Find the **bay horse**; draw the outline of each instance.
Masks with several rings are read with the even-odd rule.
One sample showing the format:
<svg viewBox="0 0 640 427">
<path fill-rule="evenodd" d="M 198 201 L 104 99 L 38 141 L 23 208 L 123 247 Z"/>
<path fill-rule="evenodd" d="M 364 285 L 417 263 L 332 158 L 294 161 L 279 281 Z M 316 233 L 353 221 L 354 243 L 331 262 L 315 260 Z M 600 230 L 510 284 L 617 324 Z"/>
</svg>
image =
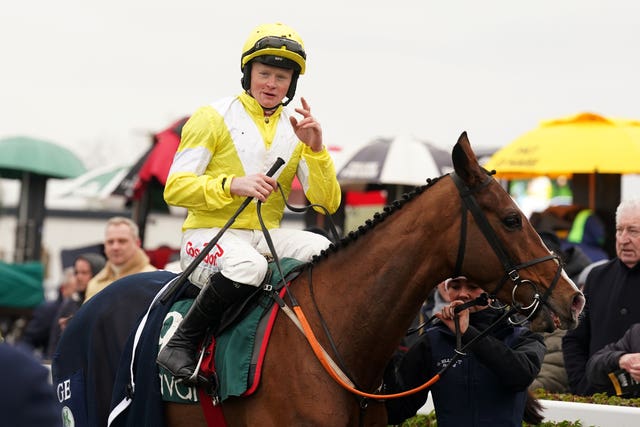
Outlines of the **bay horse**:
<svg viewBox="0 0 640 427">
<path fill-rule="evenodd" d="M 339 359 L 358 390 L 374 394 L 381 384 L 384 370 L 429 293 L 437 284 L 454 275 L 462 274 L 505 303 L 520 307 L 523 314 L 530 317 L 531 328 L 540 331 L 575 328 L 585 298 L 562 269 L 557 257 L 550 252 L 511 197 L 491 175 L 480 166 L 464 132 L 451 151 L 455 173 L 426 181 L 427 185 L 417 188 L 319 255 L 289 284 L 289 289 L 317 339 L 333 359 Z M 231 397 L 221 404 L 228 426 L 387 426 L 385 403 L 375 399 L 362 399 L 333 379 L 318 360 L 306 338 L 289 318 L 279 313 L 274 325 L 263 365 L 261 381 L 257 391 L 248 397 Z M 169 427 L 207 426 L 201 406 L 165 402 L 165 423 Z"/>
<path fill-rule="evenodd" d="M 534 292 L 545 292 L 555 280 L 555 286 L 531 321 L 532 329 L 541 331 L 574 328 L 584 303 L 582 295 L 564 272 L 558 273 L 560 266 L 555 259 L 548 259 L 549 252 L 534 229 L 506 191 L 478 163 L 464 132 L 452 150 L 453 169 L 467 189 L 459 190 L 452 175 L 443 177 L 391 206 L 314 260 L 311 275 L 303 272 L 289 285 L 316 336 L 324 348 L 331 348 L 328 339 L 322 332 L 324 321 L 340 356 L 354 382 L 363 390 L 372 393 L 380 386 L 383 371 L 430 291 L 440 282 L 453 275 L 460 258 L 459 247 L 464 246 L 461 272 L 488 292 L 493 292 L 508 275 L 535 285 L 522 287 L 513 293 L 515 281 L 507 280 L 496 294 L 500 300 L 511 304 L 513 298 L 525 307 L 531 305 Z M 340 426 L 387 426 L 384 403 L 370 399 L 364 412 L 354 395 L 336 383 L 320 364 L 306 339 L 285 315 L 276 319 L 265 358 L 261 383 L 257 392 L 249 397 L 227 399 L 221 406 L 228 426 Z M 466 238 L 461 242 L 463 200 L 459 191 L 469 191 L 506 254 L 497 254 L 485 233 L 471 216 L 467 219 Z M 165 402 L 167 423 L 171 427 L 206 426 L 201 407 Z M 497 256 L 508 256 L 515 270 L 505 271 L 504 260 Z"/>
</svg>

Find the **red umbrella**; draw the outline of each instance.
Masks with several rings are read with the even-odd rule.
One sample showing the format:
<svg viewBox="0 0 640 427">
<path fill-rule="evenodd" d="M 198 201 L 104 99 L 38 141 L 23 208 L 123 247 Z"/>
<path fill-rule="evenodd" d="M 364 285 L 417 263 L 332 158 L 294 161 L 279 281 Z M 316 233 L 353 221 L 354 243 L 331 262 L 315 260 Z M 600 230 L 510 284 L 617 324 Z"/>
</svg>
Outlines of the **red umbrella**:
<svg viewBox="0 0 640 427">
<path fill-rule="evenodd" d="M 153 145 L 135 164 L 116 188 L 112 194 L 125 196 L 133 205 L 132 219 L 139 225 L 141 241 L 144 247 L 144 241 L 147 219 L 152 206 L 157 206 L 161 210 L 167 208 L 162 196 L 162 190 L 166 182 L 173 159 L 180 142 L 182 129 L 189 117 L 183 117 L 164 130 L 153 135 Z"/>
<path fill-rule="evenodd" d="M 189 118 L 188 116 L 180 119 L 164 130 L 153 135 L 153 145 L 134 165 L 113 192 L 113 194 L 126 196 L 127 198 L 136 200 L 140 199 L 151 181 L 155 179 L 163 186 L 165 185 L 172 162 L 180 142 L 182 128 Z"/>
</svg>

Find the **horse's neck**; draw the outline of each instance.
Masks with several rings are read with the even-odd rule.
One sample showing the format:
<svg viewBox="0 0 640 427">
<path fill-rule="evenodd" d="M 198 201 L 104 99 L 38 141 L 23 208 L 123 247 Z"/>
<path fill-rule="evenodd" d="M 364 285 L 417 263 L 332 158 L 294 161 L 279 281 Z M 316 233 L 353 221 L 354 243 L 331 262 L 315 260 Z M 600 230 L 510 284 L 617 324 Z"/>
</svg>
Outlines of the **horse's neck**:
<svg viewBox="0 0 640 427">
<path fill-rule="evenodd" d="M 345 361 L 354 376 L 364 382 L 377 380 L 393 352 L 418 312 L 420 307 L 433 287 L 447 276 L 444 252 L 451 245 L 446 234 L 452 227 L 448 224 L 438 221 L 441 206 L 427 203 L 428 199 L 411 201 L 383 222 L 319 264 L 314 273 L 316 300 Z M 423 199 L 430 195 L 422 194 Z"/>
</svg>

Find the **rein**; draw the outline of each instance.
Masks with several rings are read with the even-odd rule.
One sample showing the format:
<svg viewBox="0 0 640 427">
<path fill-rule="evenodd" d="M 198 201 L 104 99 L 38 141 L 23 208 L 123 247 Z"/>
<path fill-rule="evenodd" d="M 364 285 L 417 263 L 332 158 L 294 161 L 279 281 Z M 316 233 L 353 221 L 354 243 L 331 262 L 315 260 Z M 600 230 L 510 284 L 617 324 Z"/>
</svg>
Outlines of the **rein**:
<svg viewBox="0 0 640 427">
<path fill-rule="evenodd" d="M 285 279 L 280 261 L 269 232 L 263 220 L 261 212 L 262 201 L 257 201 L 257 214 L 265 240 L 270 251 L 284 287 L 291 300 L 293 312 L 291 310 L 277 292 L 270 287 L 264 287 L 265 291 L 269 292 L 271 296 L 295 325 L 308 339 L 312 336 L 314 341 L 318 346 L 319 356 L 322 360 L 326 359 L 329 366 L 329 370 L 336 373 L 339 381 L 344 383 L 351 387 L 355 387 L 354 382 L 343 372 L 344 368 L 344 362 L 340 359 L 339 354 L 322 316 L 320 315 L 322 325 L 328 337 L 334 353 L 338 355 L 338 359 L 342 366 L 342 368 L 335 363 L 326 351 L 322 348 L 313 335 L 307 335 L 305 324 L 308 328 L 308 322 L 289 286 Z M 317 204 L 311 204 L 305 207 L 299 208 L 289 205 L 285 197 L 281 187 L 278 183 L 278 188 L 287 208 L 295 212 L 301 213 L 306 211 L 313 207 L 321 208 L 325 213 L 329 221 L 330 228 L 335 240 L 339 240 L 339 237 L 330 214 L 324 206 Z M 312 270 L 310 267 L 309 272 L 309 283 L 311 287 Z"/>
<path fill-rule="evenodd" d="M 489 185 L 493 179 L 489 176 L 477 187 L 469 188 L 455 172 L 450 175 L 455 184 L 463 203 L 461 205 L 461 215 L 462 219 L 460 240 L 454 275 L 460 275 L 466 250 L 467 230 L 467 211 L 471 213 L 477 225 L 503 266 L 505 274 L 492 294 L 496 294 L 509 279 L 514 283 L 512 294 L 512 306 L 492 324 L 462 347 L 459 326 L 456 316 L 456 347 L 454 356 L 441 370 L 421 386 L 398 393 L 390 394 L 368 393 L 357 389 L 354 384 L 331 358 L 318 341 L 297 301 L 281 273 L 282 280 L 291 300 L 294 316 L 286 304 L 277 294 L 272 293 L 277 302 L 306 337 L 314 353 L 328 374 L 343 388 L 355 395 L 376 400 L 399 398 L 419 392 L 430 387 L 440 379 L 441 375 L 461 357 L 466 355 L 465 350 L 492 331 L 507 317 L 512 324 L 520 324 L 530 319 L 537 311 L 541 303 L 545 304 L 558 281 L 562 270 L 558 255 L 552 254 L 520 264 L 513 263 L 475 199 L 474 194 Z M 518 270 L 549 260 L 555 260 L 558 264 L 558 269 L 550 286 L 542 296 L 538 293 L 537 285 L 528 280 L 521 280 Z M 516 290 L 521 285 L 528 285 L 534 289 L 533 303 L 524 308 L 515 300 Z M 261 202 L 257 202 L 258 216 L 266 240 L 278 269 L 282 273 L 281 267 L 271 239 L 261 217 Z M 523 321 L 513 322 L 509 317 L 524 310 L 532 310 Z M 482 301 L 473 300 L 460 307 L 456 312 L 473 305 L 488 301 L 489 296 L 483 293 Z M 325 332 L 335 354 L 339 354 L 327 329 L 324 320 L 320 317 Z M 309 286 L 311 287 L 312 272 L 309 271 Z M 295 212 L 301 212 L 309 208 L 303 208 Z M 284 200 L 284 195 L 279 185 L 279 187 Z M 433 315 L 426 323 L 433 320 Z M 290 208 L 285 199 L 285 205 Z M 332 231 L 336 231 L 332 224 Z"/>
<path fill-rule="evenodd" d="M 455 172 L 450 174 L 457 188 L 463 203 L 461 207 L 462 222 L 459 249 L 453 277 L 460 276 L 465 253 L 467 222 L 467 211 L 471 212 L 474 220 L 501 263 L 505 274 L 491 294 L 494 297 L 509 279 L 515 284 L 512 291 L 512 306 L 516 308 L 518 312 L 531 311 L 523 320 L 517 322 L 510 320 L 514 324 L 522 324 L 534 316 L 541 304 L 545 304 L 559 280 L 562 269 L 560 259 L 556 254 L 552 254 L 519 264 L 514 263 L 495 233 L 473 195 L 488 185 L 493 179 L 489 176 L 478 186 L 469 188 Z M 528 280 L 522 280 L 519 275 L 520 270 L 548 260 L 555 260 L 558 264 L 558 268 L 550 285 L 542 296 L 538 293 L 537 285 Z M 531 305 L 524 307 L 516 301 L 515 297 L 518 287 L 524 284 L 531 286 L 535 292 Z"/>
</svg>

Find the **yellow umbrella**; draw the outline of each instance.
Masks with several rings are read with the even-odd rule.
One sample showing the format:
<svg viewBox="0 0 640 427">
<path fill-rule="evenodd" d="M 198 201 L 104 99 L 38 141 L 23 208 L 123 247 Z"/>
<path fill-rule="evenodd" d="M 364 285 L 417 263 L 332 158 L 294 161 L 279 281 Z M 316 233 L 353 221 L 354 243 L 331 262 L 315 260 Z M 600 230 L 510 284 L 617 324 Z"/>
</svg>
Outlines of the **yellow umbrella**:
<svg viewBox="0 0 640 427">
<path fill-rule="evenodd" d="M 494 153 L 485 166 L 489 170 L 496 170 L 496 177 L 507 179 L 524 179 L 539 176 L 555 177 L 560 176 L 572 177 L 575 173 L 588 176 L 588 191 L 589 207 L 596 208 L 596 175 L 611 174 L 615 175 L 640 173 L 640 122 L 635 120 L 606 118 L 592 113 L 582 113 L 577 115 L 542 122 L 538 128 L 528 132 Z"/>
<path fill-rule="evenodd" d="M 498 177 L 508 179 L 529 178 L 537 176 L 571 176 L 575 173 L 592 174 L 625 174 L 640 173 L 640 121 L 607 118 L 591 113 L 582 113 L 574 116 L 542 122 L 539 127 L 523 135 L 499 150 L 490 158 L 485 167 L 490 170 L 495 169 Z"/>
</svg>

